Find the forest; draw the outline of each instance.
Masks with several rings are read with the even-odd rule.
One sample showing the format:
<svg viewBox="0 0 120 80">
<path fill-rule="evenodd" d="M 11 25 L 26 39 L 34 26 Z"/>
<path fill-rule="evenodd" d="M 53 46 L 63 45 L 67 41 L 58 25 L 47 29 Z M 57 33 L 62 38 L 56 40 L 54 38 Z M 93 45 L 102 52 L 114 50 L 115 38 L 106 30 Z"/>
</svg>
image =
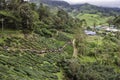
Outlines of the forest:
<svg viewBox="0 0 120 80">
<path fill-rule="evenodd" d="M 88 4 L 76 5 L 72 5 L 72 8 L 70 7 L 71 5 L 64 1 L 60 4 L 56 0 L 53 7 L 51 5 L 51 1 L 48 5 L 47 0 L 43 2 L 37 2 L 33 0 L 0 0 L 0 80 L 120 80 L 120 14 L 120 8 L 113 8 L 99 7 L 92 5 Z M 91 34 L 90 35 L 86 34 L 84 30 L 96 32 L 95 36 Z M 65 7 L 66 4 L 70 6 Z M 63 7 L 56 7 L 56 6 L 62 6 Z M 107 27 L 107 29 L 103 29 Z"/>
</svg>

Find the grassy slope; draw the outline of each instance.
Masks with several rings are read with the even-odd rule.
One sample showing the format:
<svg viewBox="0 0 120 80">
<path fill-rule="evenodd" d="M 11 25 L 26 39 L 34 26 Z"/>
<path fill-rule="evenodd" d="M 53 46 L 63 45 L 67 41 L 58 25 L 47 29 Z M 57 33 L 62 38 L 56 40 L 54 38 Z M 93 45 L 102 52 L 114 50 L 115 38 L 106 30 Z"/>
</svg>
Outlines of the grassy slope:
<svg viewBox="0 0 120 80">
<path fill-rule="evenodd" d="M 111 56 L 110 52 L 106 52 L 101 54 L 97 53 L 96 55 L 97 59 L 96 61 L 96 58 L 92 56 L 82 56 L 82 61 L 80 58 L 81 61 L 86 63 L 87 62 L 97 62 L 98 59 L 98 61 L 102 61 L 105 62 L 103 61 L 108 60 L 108 62 L 107 63 L 111 65 L 114 69 L 116 72 L 120 72 L 120 68 L 116 65 L 115 66 L 114 62 L 112 63 L 110 62 L 114 61 L 114 59 L 113 61 L 114 57 L 116 54 L 118 57 L 118 53 L 114 52 L 112 52 L 114 55 L 114 56 L 112 56 Z M 99 36 L 95 35 L 97 36 L 87 36 L 87 44 L 88 42 L 87 46 L 90 48 L 89 44 L 93 44 L 91 45 L 91 49 L 88 50 L 93 50 L 94 52 L 94 49 L 102 49 L 103 45 L 104 45 L 103 38 L 104 37 Z M 111 45 L 111 46 L 116 45 L 115 43 L 111 42 L 110 41 Z M 107 57 L 105 56 L 109 56 L 109 58 Z M 106 40 L 106 42 L 107 42 L 107 41 Z M 92 46 L 93 46 L 93 47 L 92 48 Z M 106 49 L 107 49 L 107 48 L 106 47 Z"/>
<path fill-rule="evenodd" d="M 53 38 L 47 38 L 38 36 L 37 38 L 31 39 L 33 38 L 28 39 L 24 39 L 22 34 L 18 32 L 17 33 L 19 34 L 13 34 L 17 32 L 8 33 L 12 35 L 10 37 L 7 32 L 9 32 L 10 31 L 5 31 L 6 33 L 3 34 L 4 38 L 1 38 L 2 41 L 0 43 L 0 80 L 37 80 L 64 80 L 64 73 L 63 73 L 61 68 L 57 66 L 57 62 L 58 62 L 63 59 L 65 59 L 68 55 L 68 53 L 72 53 L 72 46 L 68 46 L 65 50 L 66 51 L 62 52 L 64 54 L 54 53 L 49 53 L 43 56 L 37 55 L 36 54 L 38 53 L 34 52 L 28 51 L 22 51 L 18 49 L 25 48 L 30 49 L 41 50 L 46 48 L 51 49 L 55 49 L 60 47 L 64 45 L 67 42 L 63 41 L 57 40 Z M 98 46 L 102 45 L 102 39 L 104 38 L 97 36 L 89 36 L 88 35 L 87 40 L 89 44 L 93 44 L 94 43 L 95 45 L 90 45 L 93 46 L 90 50 L 94 50 L 95 46 L 97 45 Z M 95 57 L 87 56 L 88 55 L 80 57 L 80 61 L 84 63 L 91 62 L 91 63 L 96 62 L 96 61 Z M 12 49 L 16 49 L 17 50 L 12 50 L 8 51 L 3 48 L 5 46 L 7 46 Z M 73 38 L 73 35 L 66 33 L 60 32 L 63 34 L 67 36 L 68 37 Z M 116 71 L 119 71 L 120 69 L 116 66 L 113 65 L 115 64 L 111 64 L 111 66 L 114 66 Z M 98 55 L 98 60 L 103 61 L 101 60 L 105 61 L 99 56 Z M 104 57 L 104 54 L 100 54 L 103 55 Z"/>
<path fill-rule="evenodd" d="M 106 24 L 106 21 L 110 18 L 108 17 L 101 16 L 97 14 L 81 14 L 81 13 L 76 16 L 81 19 L 85 19 L 87 23 L 88 26 L 93 26 L 94 23 L 98 24 L 96 25 L 102 24 Z"/>
<path fill-rule="evenodd" d="M 50 53 L 43 56 L 45 57 L 43 57 L 39 55 L 38 56 L 36 52 L 27 51 L 23 51 L 19 49 L 28 49 L 43 50 L 47 48 L 50 49 L 55 49 L 60 47 L 64 45 L 66 43 L 62 41 L 58 41 L 54 39 L 50 38 L 38 37 L 34 39 L 28 38 L 30 39 L 25 39 L 21 33 L 17 32 L 15 35 L 16 31 L 11 31 L 5 30 L 4 33 L 1 34 L 0 45 L 0 80 L 63 80 L 64 74 L 63 76 L 62 70 L 58 67 L 57 66 L 57 61 L 61 60 L 61 59 L 64 54 L 54 53 Z M 7 46 L 9 50 L 7 50 L 3 47 Z"/>
</svg>

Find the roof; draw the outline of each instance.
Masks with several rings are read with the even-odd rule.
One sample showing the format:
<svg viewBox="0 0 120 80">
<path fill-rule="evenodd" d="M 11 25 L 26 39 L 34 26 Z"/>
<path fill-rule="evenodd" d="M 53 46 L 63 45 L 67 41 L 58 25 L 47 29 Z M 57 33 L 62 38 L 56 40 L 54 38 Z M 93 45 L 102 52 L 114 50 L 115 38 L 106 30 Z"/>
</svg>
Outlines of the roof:
<svg viewBox="0 0 120 80">
<path fill-rule="evenodd" d="M 96 35 L 96 32 L 92 31 L 85 30 L 85 34 L 90 35 Z"/>
<path fill-rule="evenodd" d="M 106 31 L 118 32 L 120 30 L 117 29 L 113 29 L 115 28 L 111 29 L 113 28 L 107 28 Z"/>
</svg>

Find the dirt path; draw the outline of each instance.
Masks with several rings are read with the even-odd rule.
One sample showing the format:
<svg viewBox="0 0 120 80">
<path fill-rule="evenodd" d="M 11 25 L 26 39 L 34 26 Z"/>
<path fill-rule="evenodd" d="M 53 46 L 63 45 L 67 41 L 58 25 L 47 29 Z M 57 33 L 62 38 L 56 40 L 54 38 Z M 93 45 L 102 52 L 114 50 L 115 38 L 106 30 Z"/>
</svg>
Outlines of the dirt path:
<svg viewBox="0 0 120 80">
<path fill-rule="evenodd" d="M 34 52 L 40 54 L 48 53 L 55 52 L 63 52 L 65 47 L 69 45 L 70 43 L 71 45 L 71 42 L 67 42 L 67 43 L 63 45 L 64 46 L 57 48 L 59 49 L 49 49 L 41 50 L 29 49 L 21 49 L 17 48 L 11 49 L 9 47 L 4 50 L 11 51 L 17 51 L 18 50 L 23 51 L 27 51 Z"/>
<path fill-rule="evenodd" d="M 78 51 L 76 47 L 76 42 L 75 44 L 76 40 L 77 39 L 73 39 L 72 43 L 73 47 L 73 57 L 77 57 L 78 53 Z"/>
</svg>

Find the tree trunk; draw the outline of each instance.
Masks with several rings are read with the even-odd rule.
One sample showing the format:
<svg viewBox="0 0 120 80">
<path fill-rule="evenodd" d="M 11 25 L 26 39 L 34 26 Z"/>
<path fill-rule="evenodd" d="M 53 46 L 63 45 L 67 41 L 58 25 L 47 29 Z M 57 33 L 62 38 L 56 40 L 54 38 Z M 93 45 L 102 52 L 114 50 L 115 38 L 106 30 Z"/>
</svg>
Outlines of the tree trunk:
<svg viewBox="0 0 120 80">
<path fill-rule="evenodd" d="M 75 59 L 78 55 L 78 50 L 76 44 L 76 39 L 73 39 L 72 43 L 73 45 L 73 57 L 75 57 Z"/>
<path fill-rule="evenodd" d="M 4 25 L 4 19 L 2 17 L 2 31 L 3 33 Z"/>
</svg>

